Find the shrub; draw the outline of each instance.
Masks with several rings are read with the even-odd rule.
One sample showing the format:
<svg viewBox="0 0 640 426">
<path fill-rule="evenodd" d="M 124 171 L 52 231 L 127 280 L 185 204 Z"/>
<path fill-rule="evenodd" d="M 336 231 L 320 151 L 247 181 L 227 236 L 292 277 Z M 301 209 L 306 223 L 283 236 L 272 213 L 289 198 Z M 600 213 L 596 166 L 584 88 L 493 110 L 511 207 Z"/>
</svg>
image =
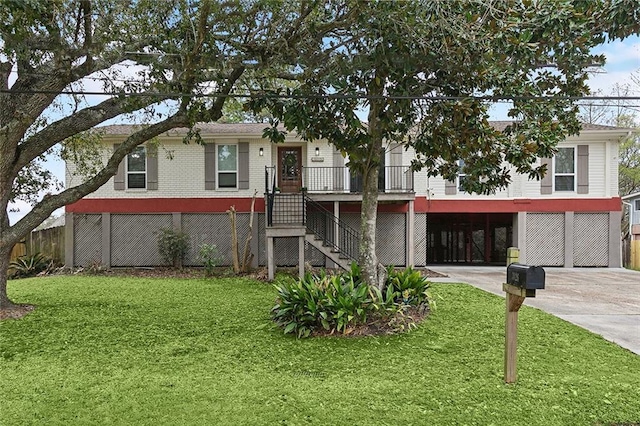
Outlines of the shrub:
<svg viewBox="0 0 640 426">
<path fill-rule="evenodd" d="M 337 275 L 330 278 L 329 285 L 326 290 L 328 312 L 326 314 L 332 318 L 332 323 L 337 331 L 346 333 L 349 327 L 366 322 L 367 316 L 367 311 L 370 309 L 369 286 L 360 280 L 360 277 L 347 273 L 348 274 Z"/>
<path fill-rule="evenodd" d="M 271 311 L 272 318 L 285 332 L 295 334 L 298 338 L 307 337 L 316 330 L 336 331 L 347 335 L 355 326 L 381 322 L 394 331 L 404 330 L 415 326 L 415 321 L 407 313 L 408 307 L 415 306 L 425 310 L 430 299 L 428 294 L 429 282 L 420 273 L 409 268 L 400 272 L 389 269 L 389 277 L 385 287 L 382 291 L 375 287 L 369 287 L 362 279 L 359 266 L 353 264 L 349 272 L 331 276 L 327 275 L 324 271 L 317 275 L 306 273 L 302 279 L 295 281 L 288 281 L 274 285 L 278 293 L 276 304 Z"/>
<path fill-rule="evenodd" d="M 18 257 L 16 260 L 10 263 L 9 268 L 12 271 L 11 278 L 23 278 L 35 276 L 42 272 L 53 270 L 54 265 L 54 261 L 49 257 L 38 252 L 32 255 L 26 255 Z"/>
<path fill-rule="evenodd" d="M 208 276 L 213 276 L 215 267 L 216 267 L 222 262 L 222 258 L 218 253 L 217 246 L 213 244 L 208 244 L 204 243 L 199 246 L 199 258 L 201 262 L 203 262 L 205 269 L 205 274 Z"/>
<path fill-rule="evenodd" d="M 306 273 L 302 279 L 295 281 L 286 281 L 279 285 L 275 285 L 278 295 L 277 302 L 271 311 L 272 317 L 278 326 L 283 328 L 285 334 L 292 333 L 300 337 L 308 337 L 315 327 L 321 326 L 330 330 L 330 319 L 334 318 L 328 314 L 326 289 L 328 286 L 327 282 L 330 278 L 323 273 L 320 277 Z"/>
<path fill-rule="evenodd" d="M 428 290 L 430 285 L 429 281 L 419 272 L 409 267 L 402 271 L 396 271 L 392 268 L 388 269 L 387 287 L 392 287 L 401 297 L 403 303 L 411 305 L 419 305 L 429 301 L 429 296 Z"/>
<path fill-rule="evenodd" d="M 180 268 L 188 250 L 189 239 L 188 235 L 170 228 L 161 229 L 158 238 L 158 248 L 160 256 L 165 264 L 178 268 Z"/>
</svg>

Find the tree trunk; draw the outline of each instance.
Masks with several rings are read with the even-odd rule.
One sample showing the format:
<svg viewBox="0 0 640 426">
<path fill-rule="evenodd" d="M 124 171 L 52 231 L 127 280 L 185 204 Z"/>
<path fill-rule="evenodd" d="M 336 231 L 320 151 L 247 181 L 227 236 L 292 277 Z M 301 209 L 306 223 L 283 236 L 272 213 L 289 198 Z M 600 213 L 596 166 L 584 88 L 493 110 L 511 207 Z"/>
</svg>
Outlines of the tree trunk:
<svg viewBox="0 0 640 426">
<path fill-rule="evenodd" d="M 14 304 L 8 297 L 7 292 L 7 283 L 9 263 L 10 263 L 11 248 L 2 247 L 0 250 L 0 310 L 10 310 L 15 308 L 19 305 Z"/>
<path fill-rule="evenodd" d="M 254 216 L 255 204 L 257 194 L 257 190 L 255 190 L 252 199 L 250 211 L 249 226 L 247 239 L 246 239 L 243 253 L 242 262 L 241 269 L 242 267 L 242 272 L 247 273 L 250 271 L 252 262 L 254 257 L 250 250 L 250 244 L 252 239 L 253 229 L 253 220 Z"/>
<path fill-rule="evenodd" d="M 360 233 L 361 236 L 359 248 L 359 263 L 365 280 L 369 285 L 381 287 L 378 278 L 378 260 L 376 252 L 376 227 L 377 215 L 378 193 L 378 174 L 379 166 L 375 165 L 363 174 L 363 186 Z"/>
<path fill-rule="evenodd" d="M 363 189 L 361 211 L 360 239 L 359 250 L 359 262 L 364 280 L 371 286 L 377 286 L 382 291 L 386 277 L 384 273 L 380 273 L 385 268 L 379 268 L 379 264 L 376 251 L 376 231 L 378 196 L 378 178 L 381 161 L 381 152 L 383 143 L 382 138 L 380 118 L 384 105 L 382 100 L 374 98 L 370 102 L 370 107 L 368 117 L 368 130 L 370 137 L 370 143 L 367 161 L 363 171 Z M 368 90 L 371 95 L 382 95 L 383 89 L 380 83 L 374 81 Z"/>
</svg>

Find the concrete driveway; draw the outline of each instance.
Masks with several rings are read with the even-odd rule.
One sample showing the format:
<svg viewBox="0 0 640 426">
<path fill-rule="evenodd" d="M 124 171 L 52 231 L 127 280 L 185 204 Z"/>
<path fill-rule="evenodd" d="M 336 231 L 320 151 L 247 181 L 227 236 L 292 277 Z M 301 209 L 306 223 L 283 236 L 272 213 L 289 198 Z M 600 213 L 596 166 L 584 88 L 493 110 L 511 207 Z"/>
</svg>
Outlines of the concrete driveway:
<svg viewBox="0 0 640 426">
<path fill-rule="evenodd" d="M 584 328 L 640 355 L 640 272 L 614 268 L 551 268 L 545 267 L 546 283 L 544 290 L 539 290 L 535 298 L 526 298 L 525 304 L 542 310 Z M 432 278 L 433 282 L 463 282 L 497 295 L 504 296 L 502 285 L 506 277 L 506 267 L 430 266 L 429 269 L 447 275 L 449 278 Z"/>
</svg>

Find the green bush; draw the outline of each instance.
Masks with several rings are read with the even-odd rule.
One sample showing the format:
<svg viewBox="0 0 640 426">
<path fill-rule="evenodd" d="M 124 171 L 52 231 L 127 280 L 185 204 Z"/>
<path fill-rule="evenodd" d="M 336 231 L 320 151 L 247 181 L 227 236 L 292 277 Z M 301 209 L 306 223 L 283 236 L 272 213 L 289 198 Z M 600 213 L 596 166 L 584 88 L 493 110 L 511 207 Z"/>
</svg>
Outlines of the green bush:
<svg viewBox="0 0 640 426">
<path fill-rule="evenodd" d="M 210 277 L 214 275 L 214 269 L 221 263 L 222 259 L 218 252 L 217 246 L 215 244 L 211 244 L 202 243 L 199 248 L 199 258 L 201 262 L 203 262 L 205 269 L 205 274 Z"/>
<path fill-rule="evenodd" d="M 53 269 L 54 265 L 54 261 L 49 257 L 38 252 L 32 255 L 26 255 L 18 257 L 16 260 L 11 262 L 9 266 L 12 278 L 23 278 L 35 276 L 40 273 Z"/>
<path fill-rule="evenodd" d="M 330 325 L 330 318 L 327 312 L 327 296 L 325 292 L 330 278 L 323 273 L 320 277 L 307 273 L 302 279 L 295 281 L 286 281 L 279 285 L 275 285 L 278 295 L 277 302 L 271 311 L 272 317 L 277 324 L 284 329 L 284 333 L 293 333 L 300 337 L 308 337 L 313 330 L 320 325 L 328 329 Z"/>
<path fill-rule="evenodd" d="M 189 237 L 186 233 L 180 232 L 170 228 L 160 229 L 158 237 L 158 248 L 160 256 L 165 264 L 178 268 L 182 266 L 182 263 L 187 253 L 189 245 Z"/>
<path fill-rule="evenodd" d="M 396 271 L 390 267 L 388 270 L 387 287 L 392 287 L 395 292 L 399 293 L 402 298 L 403 303 L 410 305 L 419 305 L 429 301 L 429 295 L 428 291 L 430 283 L 420 272 L 409 267 L 402 271 Z"/>
<path fill-rule="evenodd" d="M 348 327 L 356 325 L 360 323 L 365 323 L 367 318 L 367 312 L 370 308 L 369 287 L 356 276 L 349 274 L 343 274 L 331 277 L 329 284 L 326 291 L 328 305 L 336 330 L 343 333 L 347 332 Z"/>
<path fill-rule="evenodd" d="M 369 323 L 382 322 L 388 327 L 395 330 L 404 329 L 412 325 L 412 318 L 407 315 L 407 309 L 412 306 L 426 307 L 429 301 L 428 289 L 430 284 L 420 273 L 409 268 L 399 272 L 389 269 L 389 275 L 384 290 L 368 286 L 362 279 L 359 266 L 353 264 L 349 272 L 330 276 L 323 272 L 318 275 L 306 274 L 302 279 L 295 281 L 286 281 L 275 285 L 278 295 L 275 306 L 271 310 L 272 318 L 285 332 L 295 334 L 298 338 L 307 337 L 316 330 L 336 331 L 345 334 L 350 332 L 356 326 Z"/>
</svg>

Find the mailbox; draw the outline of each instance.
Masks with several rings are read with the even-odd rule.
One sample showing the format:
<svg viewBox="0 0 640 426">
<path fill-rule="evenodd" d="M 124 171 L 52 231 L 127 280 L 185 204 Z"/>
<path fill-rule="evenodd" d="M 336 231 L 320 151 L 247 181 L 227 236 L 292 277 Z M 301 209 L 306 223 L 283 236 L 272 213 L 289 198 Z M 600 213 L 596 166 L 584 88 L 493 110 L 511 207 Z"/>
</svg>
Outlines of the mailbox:
<svg viewBox="0 0 640 426">
<path fill-rule="evenodd" d="M 534 266 L 516 263 L 513 263 L 507 266 L 507 283 L 515 286 L 529 290 L 544 289 L 545 287 L 545 272 L 543 268 L 539 266 Z"/>
</svg>

